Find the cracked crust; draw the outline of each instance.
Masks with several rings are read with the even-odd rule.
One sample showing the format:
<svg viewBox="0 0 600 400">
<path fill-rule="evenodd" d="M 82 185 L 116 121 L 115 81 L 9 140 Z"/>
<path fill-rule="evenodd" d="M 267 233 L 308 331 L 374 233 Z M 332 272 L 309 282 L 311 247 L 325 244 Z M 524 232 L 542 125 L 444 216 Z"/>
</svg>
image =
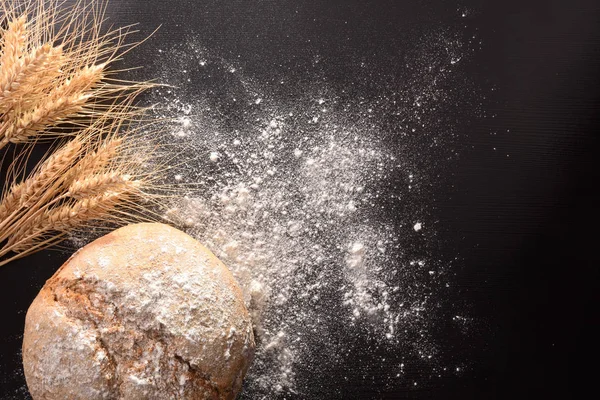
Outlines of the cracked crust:
<svg viewBox="0 0 600 400">
<path fill-rule="evenodd" d="M 48 281 L 27 312 L 23 346 L 23 363 L 28 386 L 34 400 L 75 399 L 233 399 L 240 390 L 242 381 L 253 356 L 254 344 L 250 320 L 239 287 L 226 267 L 198 242 L 181 232 L 162 224 L 138 224 L 120 229 L 90 244 L 77 253 Z"/>
</svg>

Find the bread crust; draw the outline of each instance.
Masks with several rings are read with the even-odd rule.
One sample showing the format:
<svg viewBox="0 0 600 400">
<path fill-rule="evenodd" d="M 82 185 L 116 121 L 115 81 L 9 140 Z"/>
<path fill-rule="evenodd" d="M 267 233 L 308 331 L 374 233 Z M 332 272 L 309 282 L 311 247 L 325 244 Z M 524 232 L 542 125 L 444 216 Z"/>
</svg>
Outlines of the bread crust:
<svg viewBox="0 0 600 400">
<path fill-rule="evenodd" d="M 185 233 L 163 224 L 135 224 L 117 230 L 89 244 L 72 256 L 46 283 L 27 312 L 23 344 L 23 364 L 28 387 L 34 400 L 94 399 L 234 399 L 241 388 L 243 378 L 252 360 L 255 347 L 251 321 L 243 300 L 242 292 L 230 271 L 207 249 Z"/>
</svg>

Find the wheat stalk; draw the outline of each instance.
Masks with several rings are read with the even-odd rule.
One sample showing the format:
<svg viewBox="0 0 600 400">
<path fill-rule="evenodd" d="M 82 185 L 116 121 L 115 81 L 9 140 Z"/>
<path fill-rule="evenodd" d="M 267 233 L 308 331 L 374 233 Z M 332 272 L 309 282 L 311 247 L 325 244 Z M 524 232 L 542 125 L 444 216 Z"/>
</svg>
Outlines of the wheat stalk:
<svg viewBox="0 0 600 400">
<path fill-rule="evenodd" d="M 160 196 L 151 194 L 159 174 L 158 170 L 148 170 L 143 166 L 152 153 L 150 147 L 135 136 L 135 129 L 129 128 L 128 141 L 116 136 L 117 131 L 127 128 L 122 122 L 103 120 L 89 127 L 46 159 L 35 172 L 23 182 L 13 185 L 0 204 L 4 221 L 0 223 L 0 243 L 5 243 L 0 249 L 0 258 L 13 251 L 14 256 L 0 262 L 0 266 L 14 259 L 58 243 L 69 231 L 100 223 L 120 224 L 142 220 L 141 213 L 151 215 L 151 207 L 160 200 Z M 138 159 L 132 157 L 134 153 L 139 155 Z"/>
<path fill-rule="evenodd" d="M 11 67 L 8 67 L 1 70 L 2 75 L 0 79 L 0 112 L 4 113 L 12 109 L 22 107 L 30 107 L 35 105 L 36 100 L 40 101 L 40 96 L 52 83 L 60 73 L 60 66 L 63 60 L 62 47 L 53 47 L 48 44 L 42 46 L 34 49 Z"/>
<path fill-rule="evenodd" d="M 139 43 L 125 43 L 131 27 L 102 32 L 105 1 L 77 0 L 72 7 L 65 8 L 61 0 L 27 0 L 23 3 L 0 0 L 0 20 L 6 28 L 0 28 L 0 150 L 9 144 L 33 143 L 43 139 L 70 135 L 74 138 L 54 151 L 23 181 L 30 147 L 25 146 L 10 167 L 11 184 L 6 184 L 0 200 L 0 267 L 11 261 L 60 242 L 71 231 L 91 226 L 126 223 L 143 219 L 143 215 L 156 220 L 151 208 L 163 198 L 151 192 L 157 188 L 158 166 L 148 171 L 142 167 L 154 151 L 153 146 L 135 135 L 140 132 L 131 126 L 136 122 L 142 127 L 144 109 L 133 106 L 137 95 L 154 85 L 149 83 L 115 80 L 109 66 Z"/>
<path fill-rule="evenodd" d="M 74 181 L 70 186 L 68 190 L 67 195 L 75 199 L 82 199 L 90 197 L 98 196 L 102 194 L 121 190 L 122 188 L 131 185 L 133 188 L 138 182 L 131 180 L 131 175 L 123 173 L 119 171 L 111 172 L 86 176 Z"/>
<path fill-rule="evenodd" d="M 59 124 L 82 124 L 81 118 L 95 119 L 113 109 L 111 105 L 129 96 L 134 96 L 153 85 L 149 83 L 118 81 L 109 77 L 116 71 L 109 71 L 109 65 L 139 43 L 126 44 L 126 39 L 131 31 L 127 28 L 110 30 L 101 34 L 105 1 L 78 1 L 70 8 L 56 0 L 35 0 L 22 6 L 0 0 L 0 10 L 4 11 L 8 24 L 5 30 L 0 29 L 2 55 L 0 57 L 0 143 L 0 149 L 11 143 L 23 143 L 69 134 L 71 130 L 55 129 Z"/>
<path fill-rule="evenodd" d="M 108 219 L 116 210 L 117 206 L 122 205 L 131 194 L 135 186 L 132 182 L 122 184 L 120 190 L 115 191 L 111 190 L 88 198 L 82 198 L 72 203 L 48 210 L 27 225 L 27 229 L 23 229 L 8 240 L 7 245 L 14 252 L 23 252 L 40 242 L 47 242 L 48 238 L 44 235 L 52 231 L 50 238 L 56 241 L 64 234 L 76 228 L 80 228 L 90 221 Z"/>
<path fill-rule="evenodd" d="M 4 33 L 2 44 L 2 53 L 0 56 L 0 65 L 9 67 L 16 63 L 23 52 L 26 44 L 27 36 L 26 21 L 27 19 L 25 15 L 8 22 L 8 27 Z"/>
<path fill-rule="evenodd" d="M 4 220 L 11 214 L 18 211 L 24 207 L 30 206 L 43 193 L 44 189 L 53 183 L 57 178 L 66 173 L 71 166 L 73 166 L 82 150 L 83 142 L 81 138 L 75 138 L 53 154 L 41 164 L 38 170 L 29 178 L 23 182 L 13 185 L 3 197 L 0 203 L 0 221 Z"/>
</svg>

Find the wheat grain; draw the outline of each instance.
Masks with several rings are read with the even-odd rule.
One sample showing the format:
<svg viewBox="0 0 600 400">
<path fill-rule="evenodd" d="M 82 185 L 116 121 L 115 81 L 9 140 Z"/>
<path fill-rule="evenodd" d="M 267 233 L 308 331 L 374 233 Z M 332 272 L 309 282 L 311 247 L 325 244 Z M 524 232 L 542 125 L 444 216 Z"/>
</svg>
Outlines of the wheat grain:
<svg viewBox="0 0 600 400">
<path fill-rule="evenodd" d="M 119 171 L 111 172 L 86 176 L 73 182 L 68 189 L 67 194 L 69 196 L 76 199 L 81 199 L 96 196 L 113 191 L 118 191 L 127 185 L 135 184 L 135 181 L 132 181 L 130 175 L 123 174 Z"/>
<path fill-rule="evenodd" d="M 102 0 L 75 0 L 69 7 L 60 0 L 30 0 L 20 1 L 0 0 L 0 22 L 7 25 L 0 32 L 0 149 L 11 143 L 31 143 L 41 139 L 75 134 L 74 139 L 51 155 L 22 183 L 18 178 L 25 175 L 24 170 L 30 146 L 24 147 L 18 161 L 11 163 L 8 175 L 13 184 L 7 185 L 0 202 L 0 258 L 14 251 L 16 255 L 0 260 L 0 267 L 12 260 L 57 243 L 70 231 L 88 226 L 94 221 L 120 223 L 138 220 L 153 199 L 145 190 L 152 181 L 152 174 L 142 174 L 140 165 L 127 157 L 134 146 L 117 135 L 129 129 L 129 123 L 141 116 L 144 110 L 133 105 L 136 96 L 154 84 L 115 80 L 109 65 L 140 43 L 125 43 L 132 27 L 102 31 L 106 1 Z"/>
<path fill-rule="evenodd" d="M 4 220 L 14 212 L 32 203 L 40 196 L 44 189 L 64 175 L 68 170 L 76 162 L 82 151 L 83 143 L 81 138 L 77 137 L 58 150 L 44 161 L 36 172 L 24 182 L 13 185 L 9 191 L 3 197 L 0 203 L 0 221 Z"/>
<path fill-rule="evenodd" d="M 76 228 L 80 228 L 91 221 L 96 220 L 101 220 L 105 221 L 118 219 L 113 214 L 117 206 L 125 202 L 130 194 L 128 192 L 129 188 L 125 188 L 120 191 L 111 191 L 95 196 L 78 200 L 73 203 L 56 207 L 58 208 L 48 210 L 31 221 L 9 239 L 6 246 L 10 248 L 12 252 L 18 252 L 35 245 L 36 241 L 42 240 L 50 232 L 66 233 Z"/>
<path fill-rule="evenodd" d="M 60 74 L 60 67 L 64 59 L 61 46 L 53 47 L 48 44 L 46 44 L 33 50 L 16 63 L 11 69 L 4 72 L 8 76 L 0 78 L 0 82 L 5 86 L 0 87 L 0 112 L 4 113 L 12 109 L 22 110 L 33 107 L 41 100 L 45 97 L 55 81 Z"/>
<path fill-rule="evenodd" d="M 0 143 L 0 148 L 9 143 L 23 143 L 28 141 L 30 137 L 40 134 L 49 128 L 65 120 L 70 117 L 76 116 L 90 97 L 90 95 L 77 93 L 63 98 L 56 93 L 45 102 L 31 111 L 25 113 L 7 128 L 4 133 L 4 138 Z"/>
<path fill-rule="evenodd" d="M 4 70 L 4 68 L 10 68 L 19 58 L 25 50 L 27 38 L 27 29 L 26 25 L 27 17 L 24 15 L 14 20 L 10 21 L 3 35 L 3 40 L 2 53 L 0 56 L 0 64 Z"/>
<path fill-rule="evenodd" d="M 43 68 L 48 55 L 53 47 L 48 44 L 46 44 L 38 48 L 34 49 L 23 57 L 19 59 L 7 68 L 2 68 L 0 80 L 0 103 L 4 107 L 6 107 L 5 101 L 11 97 L 11 92 L 18 90 L 25 78 L 35 74 Z M 1 112 L 5 112 L 3 109 Z"/>
</svg>

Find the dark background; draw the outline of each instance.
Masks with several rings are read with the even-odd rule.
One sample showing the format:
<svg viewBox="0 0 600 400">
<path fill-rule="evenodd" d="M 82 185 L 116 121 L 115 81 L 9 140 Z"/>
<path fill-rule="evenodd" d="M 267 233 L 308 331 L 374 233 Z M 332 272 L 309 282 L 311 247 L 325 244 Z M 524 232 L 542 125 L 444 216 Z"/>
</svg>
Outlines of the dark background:
<svg viewBox="0 0 600 400">
<path fill-rule="evenodd" d="M 461 376 L 439 380 L 421 389 L 379 388 L 377 380 L 351 380 L 341 392 L 345 398 L 561 398 L 579 398 L 594 382 L 598 318 L 596 311 L 598 250 L 600 215 L 596 186 L 599 177 L 598 144 L 600 77 L 600 4 L 595 0 L 569 1 L 334 1 L 115 1 L 108 9 L 114 23 L 139 22 L 143 35 L 162 23 L 162 28 L 142 50 L 131 54 L 133 66 L 158 55 L 155 50 L 175 42 L 191 28 L 204 38 L 205 45 L 233 58 L 240 55 L 247 73 L 266 81 L 292 75 L 300 86 L 309 79 L 314 49 L 326 55 L 321 72 L 333 84 L 358 81 L 353 89 L 367 96 L 376 94 L 377 87 L 357 80 L 361 73 L 350 60 L 373 59 L 382 68 L 395 60 L 404 31 L 423 25 L 425 30 L 434 23 L 455 25 L 457 9 L 469 10 L 464 31 L 481 39 L 481 46 L 472 55 L 465 71 L 484 95 L 480 105 L 485 112 L 464 121 L 464 135 L 455 142 L 460 154 L 449 177 L 434 198 L 441 238 L 448 253 L 460 254 L 461 261 L 456 268 L 457 301 L 469 303 L 472 317 L 484 326 L 466 348 L 455 350 L 470 357 L 471 368 Z M 22 375 L 18 374 L 21 336 L 26 309 L 45 281 L 68 255 L 47 251 L 10 264 L 0 271 L 2 316 L 0 324 L 0 398 L 24 399 Z"/>
</svg>

